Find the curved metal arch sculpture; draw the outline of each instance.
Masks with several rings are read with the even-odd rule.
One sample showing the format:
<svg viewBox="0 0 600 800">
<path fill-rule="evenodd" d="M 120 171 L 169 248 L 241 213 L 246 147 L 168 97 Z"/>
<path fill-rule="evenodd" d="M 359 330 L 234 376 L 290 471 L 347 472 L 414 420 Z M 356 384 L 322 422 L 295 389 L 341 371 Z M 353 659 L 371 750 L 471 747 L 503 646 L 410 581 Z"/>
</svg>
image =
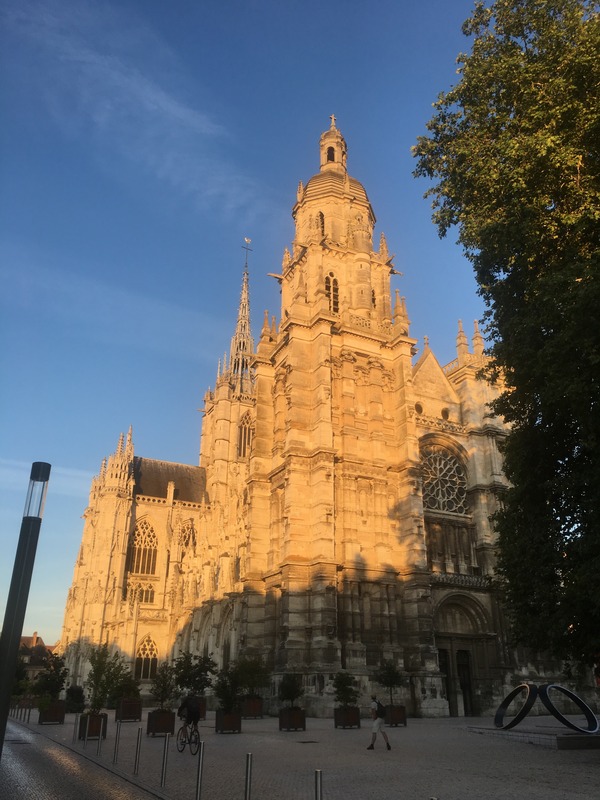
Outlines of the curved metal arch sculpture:
<svg viewBox="0 0 600 800">
<path fill-rule="evenodd" d="M 516 726 L 526 717 L 533 706 L 538 696 L 543 704 L 557 720 L 566 726 L 580 733 L 591 734 L 597 733 L 600 727 L 600 723 L 593 711 L 578 695 L 566 688 L 556 684 L 545 684 L 539 687 L 532 683 L 523 683 L 518 686 L 507 695 L 497 710 L 494 719 L 495 726 L 504 730 L 508 730 Z M 580 727 L 565 717 L 554 705 L 548 694 L 553 689 L 561 692 L 577 705 L 585 716 L 588 726 L 587 728 Z M 504 716 L 512 701 L 525 690 L 526 693 L 525 702 L 513 719 L 504 725 Z"/>
</svg>

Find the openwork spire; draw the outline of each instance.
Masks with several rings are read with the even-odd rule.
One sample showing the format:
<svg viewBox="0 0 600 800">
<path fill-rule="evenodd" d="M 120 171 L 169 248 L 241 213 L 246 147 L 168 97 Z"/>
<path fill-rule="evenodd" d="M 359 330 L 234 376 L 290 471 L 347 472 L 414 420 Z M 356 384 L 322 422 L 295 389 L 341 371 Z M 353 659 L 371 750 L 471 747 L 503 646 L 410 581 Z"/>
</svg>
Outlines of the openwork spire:
<svg viewBox="0 0 600 800">
<path fill-rule="evenodd" d="M 252 391 L 252 378 L 250 368 L 250 361 L 254 353 L 254 344 L 250 328 L 249 284 L 248 265 L 248 253 L 251 249 L 249 246 L 251 239 L 245 239 L 246 258 L 244 268 L 240 302 L 235 333 L 231 342 L 229 362 L 229 380 L 233 397 L 237 398 L 250 395 Z"/>
</svg>

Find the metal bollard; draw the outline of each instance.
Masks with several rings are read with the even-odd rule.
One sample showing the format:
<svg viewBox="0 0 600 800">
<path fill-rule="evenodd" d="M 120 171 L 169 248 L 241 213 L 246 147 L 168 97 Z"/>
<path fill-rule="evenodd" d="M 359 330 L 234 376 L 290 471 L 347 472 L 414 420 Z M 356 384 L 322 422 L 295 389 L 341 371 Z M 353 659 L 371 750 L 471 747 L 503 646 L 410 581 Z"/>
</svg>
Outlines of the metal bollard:
<svg viewBox="0 0 600 800">
<path fill-rule="evenodd" d="M 251 800 L 251 785 L 252 763 L 252 753 L 247 753 L 246 758 L 246 766 L 245 789 L 245 800 Z"/>
<path fill-rule="evenodd" d="M 166 780 L 167 767 L 168 755 L 168 746 L 170 737 L 170 733 L 166 732 L 165 736 L 162 765 L 161 774 L 161 779 L 160 784 L 161 788 L 165 786 Z"/>
<path fill-rule="evenodd" d="M 142 736 L 142 729 L 141 726 L 138 730 L 136 749 L 134 765 L 134 775 L 138 776 L 139 770 L 139 766 L 141 746 Z"/>
<path fill-rule="evenodd" d="M 322 774 L 321 770 L 315 770 L 315 800 L 322 800 Z"/>
<path fill-rule="evenodd" d="M 90 717 L 88 714 L 86 717 L 85 727 L 84 744 L 83 746 L 85 751 L 87 745 L 88 737 L 89 725 Z"/>
<path fill-rule="evenodd" d="M 114 748 L 113 755 L 113 764 L 116 764 L 118 759 L 118 752 L 120 739 L 121 725 L 121 721 L 119 720 L 116 726 L 116 731 Z"/>
<path fill-rule="evenodd" d="M 195 800 L 200 800 L 201 796 L 201 788 L 203 767 L 204 755 L 204 741 L 200 741 L 199 746 L 198 765 L 197 770 L 196 787 L 196 791 Z"/>
<path fill-rule="evenodd" d="M 101 720 L 100 728 L 96 753 L 96 757 L 100 757 L 101 753 L 102 740 L 103 736 L 103 721 Z"/>
<path fill-rule="evenodd" d="M 80 714 L 76 712 L 75 716 L 74 727 L 73 732 L 72 743 L 75 743 L 77 739 L 79 726 Z"/>
</svg>

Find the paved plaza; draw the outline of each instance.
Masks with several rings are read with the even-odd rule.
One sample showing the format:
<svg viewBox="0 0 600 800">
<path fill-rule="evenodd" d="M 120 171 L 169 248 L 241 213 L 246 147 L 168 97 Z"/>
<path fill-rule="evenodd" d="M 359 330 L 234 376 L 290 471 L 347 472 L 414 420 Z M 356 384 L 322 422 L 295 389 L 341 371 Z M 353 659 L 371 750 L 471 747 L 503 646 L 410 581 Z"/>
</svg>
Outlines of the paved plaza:
<svg viewBox="0 0 600 800">
<path fill-rule="evenodd" d="M 316 770 L 320 770 L 321 800 L 368 800 L 375 797 L 390 800 L 498 800 L 597 800 L 599 795 L 600 749 L 561 750 L 524 741 L 528 733 L 547 743 L 553 741 L 551 734 L 569 733 L 551 717 L 529 717 L 516 730 L 495 736 L 492 719 L 408 719 L 408 727 L 386 728 L 393 750 L 387 751 L 379 736 L 374 752 L 369 750 L 371 721 L 364 719 L 361 729 L 334 729 L 332 720 L 308 718 L 306 731 L 280 732 L 276 718 L 244 720 L 242 734 L 214 734 L 214 713 L 199 725 L 204 753 L 200 794 L 196 794 L 199 758 L 177 751 L 172 737 L 168 743 L 165 766 L 165 738 L 145 735 L 145 714 L 142 723 L 122 723 L 116 764 L 114 712 L 109 712 L 108 734 L 99 754 L 96 739 L 84 744 L 73 739 L 75 715 L 67 715 L 67 722 L 61 726 L 38 725 L 35 710 L 29 721 L 9 719 L 0 769 L 0 800 L 82 800 L 138 800 L 155 797 L 170 800 L 246 800 L 314 800 L 317 796 Z M 138 775 L 133 774 L 140 726 L 142 730 Z M 251 753 L 251 781 L 247 783 L 247 753 Z"/>
</svg>

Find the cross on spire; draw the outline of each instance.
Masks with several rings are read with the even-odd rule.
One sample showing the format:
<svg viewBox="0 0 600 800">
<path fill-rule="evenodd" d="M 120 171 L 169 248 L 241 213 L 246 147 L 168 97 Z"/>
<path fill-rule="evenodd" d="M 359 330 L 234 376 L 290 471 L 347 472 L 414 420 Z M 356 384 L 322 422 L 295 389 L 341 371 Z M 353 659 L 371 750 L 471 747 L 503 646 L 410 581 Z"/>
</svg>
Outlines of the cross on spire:
<svg viewBox="0 0 600 800">
<path fill-rule="evenodd" d="M 332 130 L 335 129 L 336 118 L 334 114 L 332 114 L 331 116 L 330 114 L 331 125 L 330 127 Z"/>
</svg>

